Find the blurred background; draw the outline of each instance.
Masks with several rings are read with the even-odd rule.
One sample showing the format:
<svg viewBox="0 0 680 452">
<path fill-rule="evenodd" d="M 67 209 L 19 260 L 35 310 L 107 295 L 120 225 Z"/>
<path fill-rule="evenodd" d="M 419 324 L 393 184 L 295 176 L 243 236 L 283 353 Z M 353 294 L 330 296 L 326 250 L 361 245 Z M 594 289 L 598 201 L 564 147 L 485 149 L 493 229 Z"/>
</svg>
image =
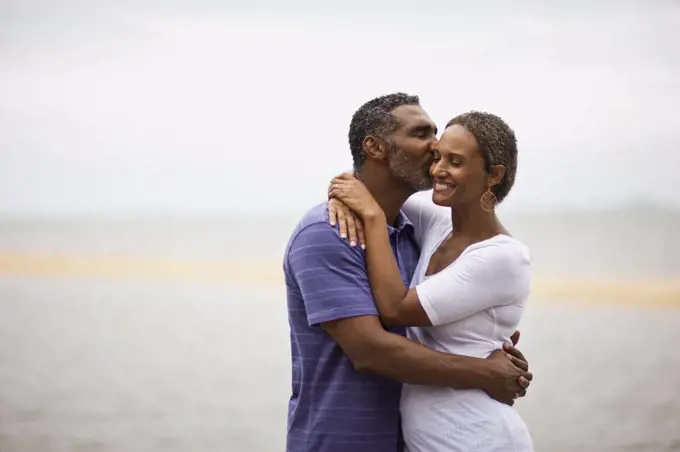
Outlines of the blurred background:
<svg viewBox="0 0 680 452">
<path fill-rule="evenodd" d="M 416 94 L 440 128 L 456 114 L 473 109 L 499 113 L 515 130 L 521 147 L 517 184 L 499 211 L 509 229 L 532 248 L 535 273 L 533 296 L 521 328 L 520 348 L 529 359 L 535 378 L 527 397 L 518 403 L 539 451 L 680 451 L 680 197 L 678 193 L 680 133 L 680 3 L 670 1 L 564 2 L 353 1 L 325 5 L 311 0 L 236 2 L 139 0 L 135 2 L 8 0 L 0 1 L 0 452 L 105 451 L 283 451 L 290 387 L 290 354 L 281 261 L 286 242 L 301 213 L 324 199 L 329 178 L 352 166 L 346 136 L 351 115 L 365 100 L 397 90 Z"/>
</svg>

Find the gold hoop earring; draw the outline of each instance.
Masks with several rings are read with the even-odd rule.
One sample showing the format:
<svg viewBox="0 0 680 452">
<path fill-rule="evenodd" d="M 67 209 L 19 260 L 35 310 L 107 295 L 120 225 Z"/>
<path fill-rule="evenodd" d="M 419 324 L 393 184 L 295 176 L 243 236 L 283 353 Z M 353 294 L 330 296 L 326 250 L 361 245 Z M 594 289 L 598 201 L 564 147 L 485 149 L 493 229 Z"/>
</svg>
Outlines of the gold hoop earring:
<svg viewBox="0 0 680 452">
<path fill-rule="evenodd" d="M 492 212 L 497 204 L 497 199 L 494 193 L 492 192 L 490 187 L 488 187 L 486 192 L 481 196 L 480 200 L 481 208 L 487 212 Z"/>
</svg>

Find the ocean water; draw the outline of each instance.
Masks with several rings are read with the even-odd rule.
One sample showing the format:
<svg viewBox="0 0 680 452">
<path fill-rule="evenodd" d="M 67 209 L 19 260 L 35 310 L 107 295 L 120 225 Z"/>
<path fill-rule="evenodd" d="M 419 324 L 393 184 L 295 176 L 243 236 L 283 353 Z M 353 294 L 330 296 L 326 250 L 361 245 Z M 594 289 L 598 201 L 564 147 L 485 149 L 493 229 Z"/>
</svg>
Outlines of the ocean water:
<svg viewBox="0 0 680 452">
<path fill-rule="evenodd" d="M 284 449 L 287 398 L 290 392 L 290 355 L 284 293 L 280 278 L 280 256 L 295 218 L 273 218 L 78 220 L 4 220 L 0 227 L 0 452 L 105 451 L 271 451 Z M 521 327 L 520 347 L 529 360 L 535 379 L 527 396 L 516 405 L 530 429 L 538 451 L 680 451 L 680 292 L 676 291 L 680 270 L 680 214 L 619 214 L 513 217 L 506 221 L 513 233 L 532 247 L 538 279 L 554 284 L 570 281 L 555 300 L 540 294 L 532 298 Z M 582 282 L 605 281 L 597 296 L 610 296 L 607 302 L 583 298 Z M 635 303 L 616 303 L 619 285 L 627 290 L 635 279 Z"/>
<path fill-rule="evenodd" d="M 266 260 L 279 262 L 288 237 L 298 218 L 294 215 L 269 217 L 240 215 L 220 218 L 144 218 L 101 219 L 97 218 L 31 219 L 0 219 L 0 251 L 61 255 L 150 257 L 168 259 Z M 581 277 L 611 279 L 650 278 L 674 278 L 680 276 L 680 211 L 661 211 L 647 209 L 610 212 L 594 212 L 534 215 L 502 215 L 503 221 L 512 234 L 531 247 L 534 268 L 537 273 L 554 277 Z"/>
</svg>

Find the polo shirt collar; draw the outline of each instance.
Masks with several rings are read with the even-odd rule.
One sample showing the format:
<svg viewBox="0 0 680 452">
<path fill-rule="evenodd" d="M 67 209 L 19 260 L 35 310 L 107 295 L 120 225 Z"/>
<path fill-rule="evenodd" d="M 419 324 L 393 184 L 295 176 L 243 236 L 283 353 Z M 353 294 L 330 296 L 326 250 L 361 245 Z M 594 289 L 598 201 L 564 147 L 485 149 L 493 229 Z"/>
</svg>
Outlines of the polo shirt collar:
<svg viewBox="0 0 680 452">
<path fill-rule="evenodd" d="M 402 232 L 413 233 L 414 229 L 413 225 L 403 212 L 400 210 L 395 222 L 394 226 L 388 225 L 388 230 L 390 234 L 395 232 L 402 233 Z"/>
</svg>

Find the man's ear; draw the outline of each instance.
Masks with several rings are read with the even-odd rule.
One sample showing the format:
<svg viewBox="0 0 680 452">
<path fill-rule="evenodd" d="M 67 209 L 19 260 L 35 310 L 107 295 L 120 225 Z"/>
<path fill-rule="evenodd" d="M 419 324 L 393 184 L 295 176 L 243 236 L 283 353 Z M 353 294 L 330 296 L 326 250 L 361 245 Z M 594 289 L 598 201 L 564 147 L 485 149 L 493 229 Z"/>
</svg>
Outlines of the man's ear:
<svg viewBox="0 0 680 452">
<path fill-rule="evenodd" d="M 385 158 L 387 154 L 387 143 L 383 140 L 377 137 L 369 135 L 363 141 L 363 145 L 366 155 L 370 157 L 375 160 L 381 160 Z"/>
</svg>

